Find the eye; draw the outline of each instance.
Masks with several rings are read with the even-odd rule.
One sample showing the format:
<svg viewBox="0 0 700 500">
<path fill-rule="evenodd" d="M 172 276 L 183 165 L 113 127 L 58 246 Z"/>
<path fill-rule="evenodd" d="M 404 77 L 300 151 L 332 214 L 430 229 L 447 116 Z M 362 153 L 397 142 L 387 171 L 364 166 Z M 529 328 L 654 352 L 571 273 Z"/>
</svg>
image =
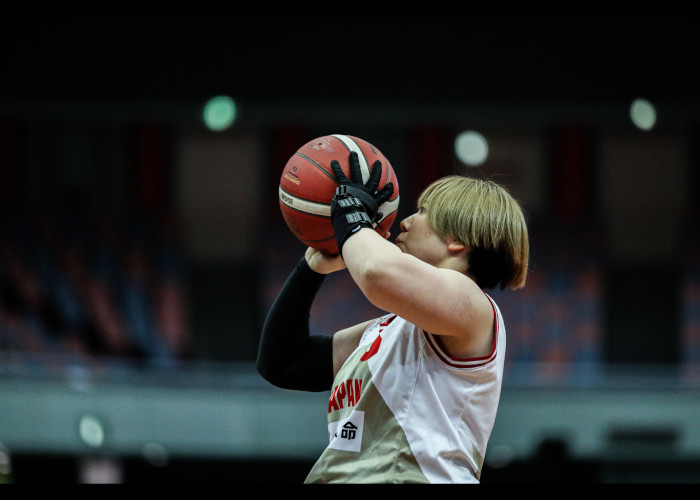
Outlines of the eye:
<svg viewBox="0 0 700 500">
<path fill-rule="evenodd" d="M 419 208 L 418 206 L 417 212 L 420 213 L 424 213 L 426 212 L 426 208 L 424 206 L 420 206 Z"/>
</svg>

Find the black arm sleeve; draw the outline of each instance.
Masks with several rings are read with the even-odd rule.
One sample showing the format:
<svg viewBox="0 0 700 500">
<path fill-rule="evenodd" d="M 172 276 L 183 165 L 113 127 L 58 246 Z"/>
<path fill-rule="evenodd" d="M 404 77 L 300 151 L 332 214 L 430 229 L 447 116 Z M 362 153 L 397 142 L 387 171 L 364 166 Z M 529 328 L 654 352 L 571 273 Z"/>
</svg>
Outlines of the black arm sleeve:
<svg viewBox="0 0 700 500">
<path fill-rule="evenodd" d="M 259 345 L 257 361 L 257 371 L 271 384 L 286 389 L 320 392 L 331 389 L 333 380 L 332 337 L 321 335 L 310 336 L 309 321 L 311 306 L 325 276 L 312 270 L 303 256 L 288 278 L 272 305 L 265 320 Z"/>
</svg>

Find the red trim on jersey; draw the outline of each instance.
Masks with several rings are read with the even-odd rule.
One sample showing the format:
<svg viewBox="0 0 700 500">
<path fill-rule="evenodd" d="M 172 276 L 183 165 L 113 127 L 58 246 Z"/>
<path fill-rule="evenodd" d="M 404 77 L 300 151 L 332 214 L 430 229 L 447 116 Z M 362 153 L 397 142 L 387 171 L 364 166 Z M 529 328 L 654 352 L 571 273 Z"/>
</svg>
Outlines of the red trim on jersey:
<svg viewBox="0 0 700 500">
<path fill-rule="evenodd" d="M 397 316 L 396 314 L 389 314 L 378 318 L 366 327 L 363 333 L 363 338 L 366 333 L 379 323 L 379 332 L 367 351 L 361 357 L 360 361 L 366 361 L 377 353 L 382 340 L 381 333 Z"/>
<path fill-rule="evenodd" d="M 489 296 L 485 294 L 492 306 L 494 313 L 494 341 L 492 350 L 489 355 L 481 357 L 467 358 L 460 358 L 449 354 L 444 347 L 438 335 L 434 335 L 428 332 L 423 331 L 426 338 L 436 354 L 444 363 L 452 367 L 459 368 L 473 368 L 482 366 L 495 359 L 496 355 L 498 332 L 498 318 L 495 305 L 493 301 Z"/>
<path fill-rule="evenodd" d="M 382 340 L 381 334 L 378 334 L 370 346 L 370 348 L 364 353 L 360 359 L 361 363 L 362 362 L 366 361 L 377 353 Z"/>
</svg>

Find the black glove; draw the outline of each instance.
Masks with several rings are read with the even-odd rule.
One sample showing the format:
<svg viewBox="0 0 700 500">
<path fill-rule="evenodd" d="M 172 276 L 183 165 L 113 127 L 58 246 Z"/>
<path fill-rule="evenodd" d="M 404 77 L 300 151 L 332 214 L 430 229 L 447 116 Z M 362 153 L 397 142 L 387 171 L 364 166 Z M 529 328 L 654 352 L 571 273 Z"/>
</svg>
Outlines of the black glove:
<svg viewBox="0 0 700 500">
<path fill-rule="evenodd" d="M 392 183 L 387 183 L 378 193 L 377 189 L 382 175 L 382 167 L 381 162 L 377 160 L 373 165 L 367 183 L 363 185 L 359 159 L 356 152 L 351 152 L 349 157 L 350 173 L 350 179 L 347 178 L 336 159 L 331 162 L 331 167 L 339 184 L 331 203 L 331 219 L 339 251 L 342 253 L 342 246 L 347 239 L 358 230 L 363 227 L 373 228 L 381 219 L 384 215 L 379 210 L 380 206 L 392 196 L 394 188 Z"/>
</svg>

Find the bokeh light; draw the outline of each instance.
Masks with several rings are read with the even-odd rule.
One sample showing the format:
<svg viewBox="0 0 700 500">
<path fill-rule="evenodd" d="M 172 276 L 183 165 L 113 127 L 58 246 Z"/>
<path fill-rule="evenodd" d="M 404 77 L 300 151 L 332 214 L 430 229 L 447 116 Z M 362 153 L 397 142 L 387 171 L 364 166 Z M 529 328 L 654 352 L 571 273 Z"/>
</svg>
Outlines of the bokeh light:
<svg viewBox="0 0 700 500">
<path fill-rule="evenodd" d="M 458 159 L 468 166 L 477 166 L 482 164 L 487 159 L 489 151 L 488 143 L 484 136 L 478 132 L 474 131 L 464 131 L 457 136 L 455 142 L 455 153 Z"/>
<path fill-rule="evenodd" d="M 83 442 L 89 446 L 96 448 L 102 446 L 105 437 L 104 428 L 100 420 L 93 415 L 85 415 L 80 419 L 79 426 L 79 435 Z"/>
<path fill-rule="evenodd" d="M 204 106 L 203 113 L 203 119 L 207 128 L 214 131 L 222 131 L 227 129 L 235 122 L 237 111 L 235 102 L 231 97 L 225 96 L 216 96 L 207 101 Z"/>
<path fill-rule="evenodd" d="M 651 130 L 654 126 L 656 122 L 656 110 L 654 105 L 650 102 L 648 100 L 639 98 L 633 101 L 630 107 L 630 118 L 635 126 L 643 130 Z"/>
</svg>

